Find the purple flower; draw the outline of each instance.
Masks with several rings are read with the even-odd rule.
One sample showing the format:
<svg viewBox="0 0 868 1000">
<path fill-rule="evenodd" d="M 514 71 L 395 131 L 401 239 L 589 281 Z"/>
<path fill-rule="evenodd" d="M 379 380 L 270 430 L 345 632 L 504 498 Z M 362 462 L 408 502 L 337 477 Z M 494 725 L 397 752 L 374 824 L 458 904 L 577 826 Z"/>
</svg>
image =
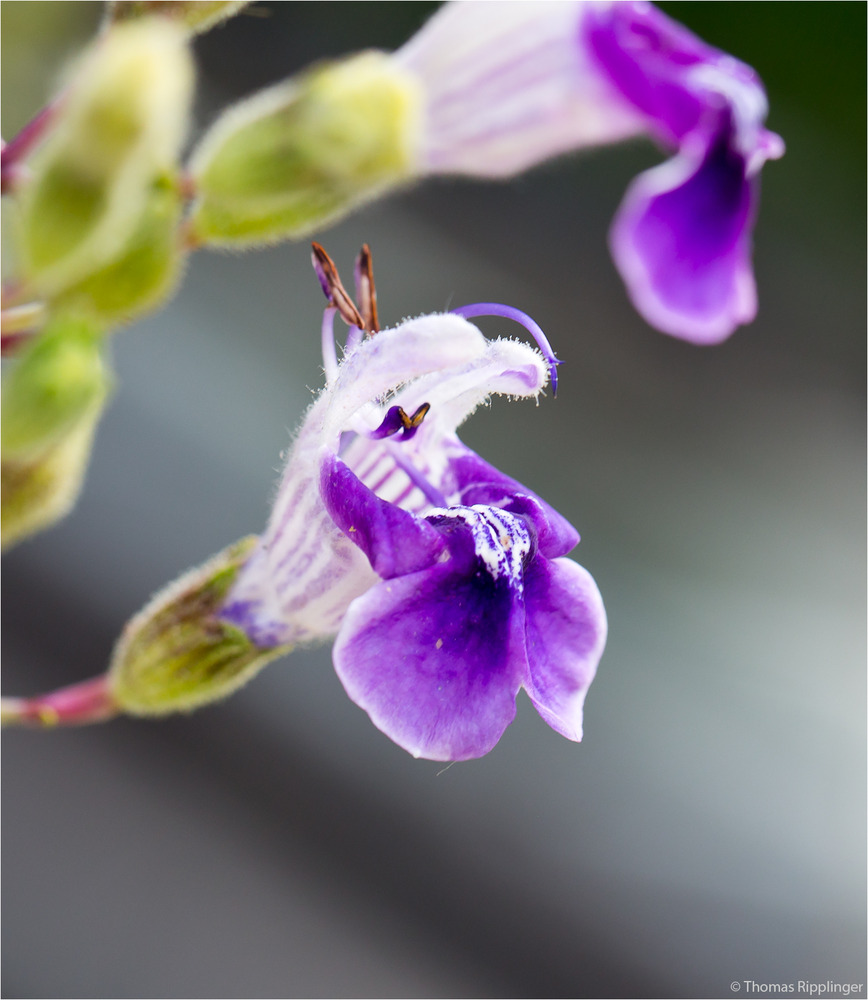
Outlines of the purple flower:
<svg viewBox="0 0 868 1000">
<path fill-rule="evenodd" d="M 333 663 L 349 695 L 391 739 L 415 755 L 438 760 L 468 759 L 490 751 L 514 717 L 517 692 L 523 687 L 547 723 L 572 741 L 581 739 L 583 702 L 605 644 L 606 620 L 600 595 L 589 573 L 564 556 L 578 541 L 576 530 L 538 496 L 487 463 L 459 441 L 454 429 L 493 394 L 535 398 L 545 386 L 555 362 L 543 337 L 545 355 L 524 343 L 508 339 L 488 340 L 467 319 L 455 313 L 423 316 L 365 338 L 354 325 L 339 365 L 330 328 L 335 310 L 354 311 L 337 300 L 327 274 L 322 281 L 330 302 L 324 323 L 326 387 L 309 409 L 290 455 L 267 530 L 230 592 L 221 617 L 242 628 L 260 647 L 336 637 Z M 498 307 L 533 330 L 535 325 L 520 312 Z"/>
<path fill-rule="evenodd" d="M 751 233 L 757 209 L 760 169 L 765 161 L 783 155 L 781 138 L 763 128 L 768 105 L 760 80 L 750 67 L 711 47 L 646 2 L 594 3 L 572 2 L 448 3 L 394 57 L 420 81 L 426 99 L 419 154 L 421 172 L 508 176 L 566 151 L 647 134 L 676 155 L 634 180 L 611 228 L 611 251 L 635 306 L 647 321 L 667 333 L 700 344 L 717 343 L 756 315 L 756 296 L 751 263 Z"/>
</svg>

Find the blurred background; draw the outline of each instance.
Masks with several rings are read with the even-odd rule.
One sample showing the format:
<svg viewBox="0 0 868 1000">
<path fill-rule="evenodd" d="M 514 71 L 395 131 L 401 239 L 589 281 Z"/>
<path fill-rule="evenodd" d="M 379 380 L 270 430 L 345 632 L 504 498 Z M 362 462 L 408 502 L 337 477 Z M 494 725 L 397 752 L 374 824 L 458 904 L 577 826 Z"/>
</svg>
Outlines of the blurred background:
<svg viewBox="0 0 868 1000">
<path fill-rule="evenodd" d="M 462 437 L 494 464 L 537 491 L 579 527 L 584 539 L 574 555 L 598 580 L 610 617 L 610 642 L 587 702 L 585 742 L 572 745 L 549 730 L 522 695 L 516 721 L 486 759 L 452 766 L 414 760 L 381 735 L 343 693 L 326 648 L 294 652 L 223 704 L 162 722 L 122 720 L 78 731 L 3 734 L 4 997 L 728 997 L 732 980 L 865 982 L 865 109 L 864 4 L 669 3 L 664 8 L 703 37 L 757 67 L 770 93 L 770 126 L 786 138 L 786 158 L 766 166 L 755 257 L 761 309 L 755 323 L 718 348 L 696 349 L 651 330 L 632 310 L 606 251 L 606 231 L 629 180 L 661 157 L 643 141 L 563 159 L 505 185 L 440 179 L 364 209 L 319 237 L 346 275 L 362 241 L 373 246 L 382 321 L 477 301 L 505 301 L 534 315 L 563 359 L 560 395 L 537 406 L 497 402 L 466 424 Z M 85 491 L 72 517 L 3 560 L 3 691 L 27 695 L 102 672 L 123 623 L 163 584 L 266 521 L 282 452 L 319 382 L 321 295 L 305 242 L 240 256 L 196 255 L 180 294 L 158 314 L 115 337 L 118 390 L 101 426 Z M 396 48 L 437 5 L 422 3 L 264 3 L 198 40 L 200 132 L 224 104 L 322 58 L 369 46 Z M 3 134 L 9 138 L 49 95 L 59 68 L 96 30 L 99 3 L 3 3 Z M 516 332 L 498 321 L 480 321 L 490 335 Z"/>
</svg>

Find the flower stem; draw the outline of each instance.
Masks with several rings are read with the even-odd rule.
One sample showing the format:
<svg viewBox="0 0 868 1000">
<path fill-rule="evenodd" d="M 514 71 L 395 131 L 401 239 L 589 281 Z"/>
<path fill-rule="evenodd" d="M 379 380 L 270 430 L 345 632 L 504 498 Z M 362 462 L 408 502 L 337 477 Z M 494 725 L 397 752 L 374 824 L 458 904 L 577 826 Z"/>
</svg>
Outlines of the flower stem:
<svg viewBox="0 0 868 1000">
<path fill-rule="evenodd" d="M 42 138 L 45 133 L 52 125 L 62 104 L 63 94 L 48 103 L 7 143 L 3 147 L 0 153 L 0 178 L 2 178 L 2 191 L 7 192 L 21 176 L 20 162 Z"/>
<path fill-rule="evenodd" d="M 5 356 L 18 348 L 20 344 L 36 333 L 43 324 L 47 314 L 46 306 L 38 301 L 5 308 L 0 311 L 0 353 Z"/>
<path fill-rule="evenodd" d="M 106 674 L 93 679 L 30 698 L 0 698 L 0 717 L 3 725 L 19 725 L 38 728 L 51 728 L 64 725 L 84 725 L 107 720 L 117 715 L 120 710 L 108 688 L 108 679 Z"/>
</svg>

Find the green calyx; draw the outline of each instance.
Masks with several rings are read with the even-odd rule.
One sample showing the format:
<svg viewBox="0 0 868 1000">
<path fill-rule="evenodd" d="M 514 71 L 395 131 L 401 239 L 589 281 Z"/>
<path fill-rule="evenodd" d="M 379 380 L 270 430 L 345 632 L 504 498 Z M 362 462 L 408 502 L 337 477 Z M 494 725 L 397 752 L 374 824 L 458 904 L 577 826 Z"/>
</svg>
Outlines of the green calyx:
<svg viewBox="0 0 868 1000">
<path fill-rule="evenodd" d="M 155 597 L 126 627 L 115 650 L 109 674 L 109 686 L 113 697 L 122 710 L 133 715 L 149 716 L 191 710 L 231 694 L 269 662 L 287 652 L 289 647 L 262 648 L 255 645 L 241 630 L 220 620 L 218 614 L 231 584 L 257 542 L 252 535 L 229 547 L 203 566 L 192 570 Z"/>
<path fill-rule="evenodd" d="M 173 179 L 166 177 L 158 180 L 152 187 L 137 226 L 115 260 L 58 294 L 55 300 L 56 307 L 93 317 L 108 326 L 128 322 L 162 303 L 171 295 L 182 273 L 184 253 L 179 237 L 179 225 L 182 217 L 183 199 Z"/>
<path fill-rule="evenodd" d="M 236 14 L 249 4 L 250 0 L 116 0 L 108 4 L 108 19 L 117 22 L 137 19 L 157 14 L 175 21 L 194 33 L 203 32 L 224 20 Z"/>
<path fill-rule="evenodd" d="M 0 442 L 2 446 L 2 544 L 5 548 L 46 527 L 67 514 L 78 497 L 88 461 L 96 425 L 112 386 L 111 376 L 103 358 L 101 329 L 82 317 L 59 316 L 54 319 L 4 367 L 0 397 Z"/>
<path fill-rule="evenodd" d="M 61 437 L 35 457 L 11 457 L 4 452 L 0 473 L 0 523 L 2 527 L 2 546 L 4 550 L 31 535 L 52 525 L 70 511 L 79 495 L 102 405 L 95 404 L 91 409 L 83 412 Z"/>
<path fill-rule="evenodd" d="M 30 296 L 52 301 L 120 261 L 130 250 L 153 214 L 154 192 L 177 173 L 177 163 L 188 121 L 194 72 L 183 29 L 164 19 L 148 19 L 112 27 L 79 62 L 70 79 L 55 122 L 44 143 L 27 162 L 29 178 L 16 193 L 16 225 L 21 274 Z"/>
<path fill-rule="evenodd" d="M 240 246 L 303 236 L 413 175 L 420 102 L 419 85 L 383 53 L 369 52 L 318 68 L 297 80 L 290 80 L 233 107 L 214 126 L 192 158 L 191 171 L 197 195 L 191 221 L 192 238 L 201 244 Z"/>
<path fill-rule="evenodd" d="M 46 452 L 55 448 L 93 414 L 99 412 L 110 390 L 111 378 L 103 358 L 100 328 L 89 320 L 64 315 L 54 318 L 4 369 L 0 399 L 0 434 L 4 466 L 8 462 L 31 464 Z"/>
</svg>

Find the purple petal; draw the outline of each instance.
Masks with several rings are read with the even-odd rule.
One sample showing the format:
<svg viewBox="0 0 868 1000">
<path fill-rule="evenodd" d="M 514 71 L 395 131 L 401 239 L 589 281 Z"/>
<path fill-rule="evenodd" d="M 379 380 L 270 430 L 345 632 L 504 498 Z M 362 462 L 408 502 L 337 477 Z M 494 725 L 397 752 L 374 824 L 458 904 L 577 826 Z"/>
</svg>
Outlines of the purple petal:
<svg viewBox="0 0 868 1000">
<path fill-rule="evenodd" d="M 449 447 L 448 476 L 459 502 L 468 506 L 481 504 L 498 507 L 526 517 L 535 527 L 540 552 L 548 559 L 567 554 L 579 541 L 579 535 L 575 528 L 553 508 L 522 484 L 502 473 L 460 442 Z"/>
<path fill-rule="evenodd" d="M 707 108 L 707 99 L 688 84 L 690 67 L 724 58 L 723 54 L 711 48 L 681 25 L 671 20 L 649 3 L 622 2 L 592 7 L 582 26 L 585 41 L 600 67 L 626 101 L 645 116 L 655 135 L 670 146 L 677 146 L 686 135 L 697 127 Z M 731 65 L 736 61 L 726 57 Z"/>
<path fill-rule="evenodd" d="M 527 646 L 530 680 L 525 682 L 527 692 L 542 718 L 555 730 L 569 739 L 579 741 L 582 737 L 582 712 L 584 700 L 605 645 L 607 626 L 602 600 L 593 578 L 582 567 L 568 559 L 549 561 L 537 558 L 525 572 L 525 603 Z"/>
<path fill-rule="evenodd" d="M 391 406 L 379 426 L 367 435 L 371 440 L 379 440 L 395 435 L 400 431 L 402 440 L 409 440 L 414 437 L 422 421 L 430 408 L 426 403 L 419 406 L 410 417 L 397 405 Z"/>
<path fill-rule="evenodd" d="M 716 343 L 726 338 L 739 325 L 753 320 L 756 310 L 756 296 L 751 261 L 751 233 L 757 191 L 756 179 L 747 180 L 744 159 L 722 136 L 695 166 L 686 154 L 641 175 L 629 189 L 612 229 L 610 248 L 636 308 L 651 324 L 668 333 L 698 344 Z"/>
<path fill-rule="evenodd" d="M 389 407 L 380 425 L 374 430 L 367 435 L 373 440 L 381 439 L 392 436 L 404 428 L 404 424 L 401 418 L 402 409 L 397 405 Z"/>
<path fill-rule="evenodd" d="M 377 585 L 350 605 L 332 652 L 336 670 L 350 698 L 367 712 L 376 726 L 400 746 L 415 756 L 436 760 L 462 760 L 482 756 L 493 748 L 515 715 L 515 697 L 526 675 L 523 611 L 520 598 L 505 576 L 497 580 L 484 572 L 468 575 L 455 569 L 451 562 Z"/>
<path fill-rule="evenodd" d="M 767 99 L 757 74 L 748 66 L 705 43 L 647 3 L 621 3 L 593 8 L 583 27 L 585 40 L 600 69 L 626 102 L 645 117 L 648 131 L 665 145 L 680 150 L 673 160 L 640 176 L 631 187 L 615 221 L 610 239 L 613 255 L 636 308 L 649 323 L 670 334 L 701 345 L 719 342 L 756 315 L 756 295 L 751 263 L 751 233 L 758 201 L 758 173 L 765 160 L 783 155 L 782 140 L 762 127 L 767 111 Z"/>
<path fill-rule="evenodd" d="M 337 527 L 365 553 L 376 573 L 385 580 L 412 573 L 431 565 L 445 549 L 446 545 L 440 532 L 427 522 L 378 497 L 360 481 L 344 462 L 332 455 L 325 455 L 321 467 L 320 491 L 326 508 Z"/>
</svg>

